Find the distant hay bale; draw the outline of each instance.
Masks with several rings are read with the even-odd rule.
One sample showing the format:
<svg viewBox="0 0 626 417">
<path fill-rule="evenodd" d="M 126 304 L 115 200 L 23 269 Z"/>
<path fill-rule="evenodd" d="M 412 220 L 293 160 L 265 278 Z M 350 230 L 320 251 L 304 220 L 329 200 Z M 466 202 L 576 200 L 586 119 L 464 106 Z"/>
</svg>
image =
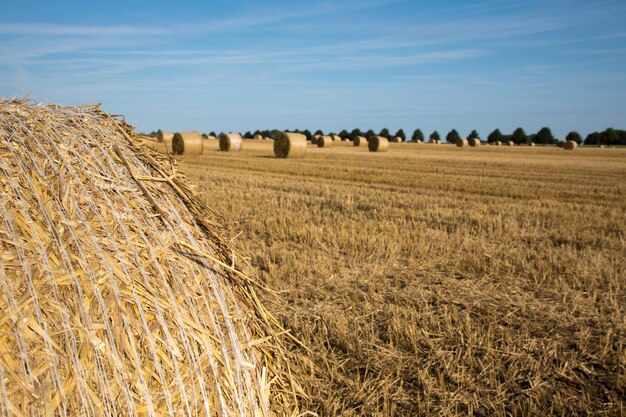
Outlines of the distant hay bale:
<svg viewBox="0 0 626 417">
<path fill-rule="evenodd" d="M 174 134 L 172 141 L 172 154 L 177 155 L 201 155 L 203 151 L 203 140 L 201 134 L 195 130 L 191 132 L 178 132 Z"/>
<path fill-rule="evenodd" d="M 505 141 L 505 145 L 508 146 L 513 146 L 516 144 L 512 141 Z"/>
<path fill-rule="evenodd" d="M 254 135 L 253 139 L 256 140 L 261 140 L 263 139 L 262 135 L 258 134 Z"/>
<path fill-rule="evenodd" d="M 313 135 L 311 138 L 311 143 L 315 145 L 316 145 L 318 140 L 322 135 Z"/>
<path fill-rule="evenodd" d="M 432 138 L 429 138 L 428 143 L 429 144 L 435 144 L 437 143 L 436 139 Z"/>
<path fill-rule="evenodd" d="M 242 257 L 232 248 L 212 210 L 199 197 L 188 180 L 176 170 L 175 160 L 136 146 L 143 139 L 130 126 L 94 106 L 72 107 L 0 100 L 0 164 L 3 207 L 0 224 L 0 416 L 296 416 L 300 414 L 294 398 L 302 393 L 288 370 L 278 322 L 259 301 L 262 283 L 241 269 Z"/>
<path fill-rule="evenodd" d="M 142 145 L 147 148 L 157 151 L 161 153 L 167 153 L 167 151 L 164 143 L 159 141 L 146 138 L 140 141 Z"/>
<path fill-rule="evenodd" d="M 353 141 L 353 145 L 356 146 L 362 146 L 367 144 L 367 139 L 363 136 L 356 136 Z"/>
<path fill-rule="evenodd" d="M 332 140 L 335 141 L 341 141 L 341 137 L 338 135 L 331 135 Z"/>
<path fill-rule="evenodd" d="M 435 142 L 435 144 L 440 144 L 443 142 L 439 139 L 436 139 Z"/>
<path fill-rule="evenodd" d="M 502 145 L 502 141 L 496 141 L 495 144 L 497 146 L 501 146 Z"/>
<path fill-rule="evenodd" d="M 278 137 L 274 142 L 274 152 L 276 157 L 281 158 L 301 158 L 305 156 L 307 148 L 307 142 L 305 134 L 281 132 Z"/>
<path fill-rule="evenodd" d="M 387 138 L 378 135 L 374 135 L 369 138 L 368 143 L 368 148 L 370 152 L 386 152 L 389 147 L 389 142 Z"/>
<path fill-rule="evenodd" d="M 332 147 L 333 143 L 332 137 L 330 136 L 322 136 L 318 138 L 317 142 L 317 146 L 321 148 L 330 147 Z"/>
<path fill-rule="evenodd" d="M 174 134 L 174 132 L 161 132 L 157 134 L 157 138 L 159 141 L 164 143 L 165 147 L 167 153 L 171 154 L 173 152 L 172 149 L 172 142 Z"/>
<path fill-rule="evenodd" d="M 173 139 L 174 132 L 158 132 L 157 135 L 157 140 L 160 142 L 165 142 L 163 141 L 167 138 L 171 141 L 172 137 Z"/>
<path fill-rule="evenodd" d="M 219 134 L 219 145 L 220 151 L 231 152 L 235 152 L 241 150 L 243 146 L 243 139 L 239 133 L 223 133 L 225 132 Z"/>
<path fill-rule="evenodd" d="M 529 144 L 528 142 L 528 146 L 533 147 L 535 147 L 536 146 L 534 142 L 530 142 Z"/>
<path fill-rule="evenodd" d="M 479 138 L 469 138 L 468 140 L 467 138 L 468 145 L 472 147 L 476 147 L 481 146 L 481 142 Z"/>
<path fill-rule="evenodd" d="M 569 150 L 573 150 L 577 148 L 578 146 L 577 142 L 570 140 L 566 140 L 563 146 L 564 149 Z"/>
<path fill-rule="evenodd" d="M 468 140 L 466 139 L 461 139 L 461 138 L 456 141 L 456 146 L 459 147 L 467 147 L 468 145 Z"/>
</svg>

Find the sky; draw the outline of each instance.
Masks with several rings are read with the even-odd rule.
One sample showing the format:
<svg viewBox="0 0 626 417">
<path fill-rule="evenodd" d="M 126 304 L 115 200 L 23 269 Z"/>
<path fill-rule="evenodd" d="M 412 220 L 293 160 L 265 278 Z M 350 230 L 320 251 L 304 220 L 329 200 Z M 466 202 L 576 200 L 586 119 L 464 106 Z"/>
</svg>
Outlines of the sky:
<svg viewBox="0 0 626 417">
<path fill-rule="evenodd" d="M 102 102 L 104 110 L 122 115 L 140 131 L 244 131 L 260 129 L 321 129 L 326 132 L 353 128 L 410 132 L 419 127 L 426 135 L 437 129 L 442 136 L 454 127 L 464 137 L 474 128 L 485 138 L 496 127 L 506 134 L 521 126 L 530 135 L 546 125 L 561 139 L 572 129 L 584 134 L 610 127 L 626 129 L 626 2 L 622 0 L 438 1 L 358 0 L 190 1 L 31 1 L 3 0 L 0 24 L 0 98 L 27 97 L 43 102 L 72 105 Z"/>
</svg>

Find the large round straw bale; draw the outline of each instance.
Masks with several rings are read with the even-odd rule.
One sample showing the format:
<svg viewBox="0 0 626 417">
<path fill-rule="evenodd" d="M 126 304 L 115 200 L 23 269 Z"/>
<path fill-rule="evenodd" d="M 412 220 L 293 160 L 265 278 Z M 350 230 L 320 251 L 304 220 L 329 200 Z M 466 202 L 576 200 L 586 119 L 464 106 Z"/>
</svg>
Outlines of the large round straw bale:
<svg viewBox="0 0 626 417">
<path fill-rule="evenodd" d="M 471 138 L 467 139 L 468 146 L 474 147 L 481 146 L 481 142 L 479 138 Z"/>
<path fill-rule="evenodd" d="M 203 140 L 201 134 L 196 131 L 191 132 L 178 132 L 174 134 L 172 141 L 172 154 L 177 155 L 201 155 L 203 151 Z"/>
<path fill-rule="evenodd" d="M 389 142 L 387 138 L 378 135 L 374 135 L 369 138 L 368 143 L 368 148 L 370 152 L 386 152 L 389 147 Z"/>
<path fill-rule="evenodd" d="M 367 139 L 363 136 L 356 136 L 353 141 L 353 145 L 356 146 L 362 146 L 367 144 Z"/>
<path fill-rule="evenodd" d="M 0 416 L 290 416 L 299 414 L 292 398 L 302 395 L 288 373 L 276 319 L 263 307 L 256 292 L 259 283 L 239 268 L 241 256 L 231 247 L 211 209 L 197 196 L 188 180 L 176 172 L 175 161 L 136 148 L 141 137 L 122 121 L 117 121 L 97 107 L 43 106 L 24 101 L 0 101 L 0 166 L 2 189 L 0 223 Z"/>
<path fill-rule="evenodd" d="M 217 140 L 217 137 L 212 135 L 210 135 L 206 138 L 209 140 Z"/>
<path fill-rule="evenodd" d="M 508 146 L 513 146 L 516 144 L 512 141 L 505 141 L 505 145 Z"/>
<path fill-rule="evenodd" d="M 318 139 L 323 135 L 315 135 L 311 137 L 311 143 L 315 145 L 316 144 L 317 144 Z"/>
<path fill-rule="evenodd" d="M 496 141 L 495 144 L 497 146 L 501 146 L 502 145 L 502 141 Z"/>
<path fill-rule="evenodd" d="M 332 135 L 331 137 L 333 141 L 341 141 L 341 137 L 338 135 Z"/>
<path fill-rule="evenodd" d="M 577 148 L 578 146 L 577 142 L 570 140 L 566 140 L 563 146 L 565 150 L 572 150 Z"/>
<path fill-rule="evenodd" d="M 228 151 L 233 152 L 241 150 L 243 145 L 243 139 L 239 133 L 221 133 L 219 136 L 219 146 L 221 151 Z"/>
<path fill-rule="evenodd" d="M 256 140 L 261 140 L 263 139 L 262 135 L 258 134 L 254 135 L 253 139 Z"/>
<path fill-rule="evenodd" d="M 456 141 L 456 146 L 459 147 L 467 147 L 468 145 L 468 143 L 467 139 L 461 139 L 461 138 Z"/>
<path fill-rule="evenodd" d="M 331 136 L 322 136 L 317 139 L 317 146 L 321 148 L 328 147 L 332 147 L 333 143 Z"/>
<path fill-rule="evenodd" d="M 307 141 L 305 135 L 298 133 L 293 133 L 281 132 L 274 142 L 274 152 L 276 157 L 281 158 L 301 158 L 305 156 L 307 148 Z"/>
</svg>

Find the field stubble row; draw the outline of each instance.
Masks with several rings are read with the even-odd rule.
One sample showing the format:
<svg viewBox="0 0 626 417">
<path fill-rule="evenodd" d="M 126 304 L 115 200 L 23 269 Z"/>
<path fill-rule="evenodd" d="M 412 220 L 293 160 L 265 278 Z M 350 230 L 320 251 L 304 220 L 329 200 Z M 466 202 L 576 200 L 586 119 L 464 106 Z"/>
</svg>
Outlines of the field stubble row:
<svg viewBox="0 0 626 417">
<path fill-rule="evenodd" d="M 616 415 L 625 414 L 626 376 L 626 270 L 626 150 L 614 149 L 581 149 L 569 153 L 557 148 L 499 148 L 459 149 L 449 146 L 394 144 L 387 154 L 372 154 L 361 148 L 338 146 L 331 149 L 310 148 L 304 160 L 279 160 L 271 157 L 271 143 L 245 143 L 243 152 L 226 154 L 210 149 L 201 156 L 184 158 L 181 169 L 199 184 L 205 201 L 226 219 L 231 233 L 267 285 L 281 294 L 281 303 L 268 296 L 269 307 L 311 350 L 292 365 L 310 399 L 301 399 L 302 405 L 324 416 L 397 415 L 492 415 L 581 414 Z"/>
</svg>

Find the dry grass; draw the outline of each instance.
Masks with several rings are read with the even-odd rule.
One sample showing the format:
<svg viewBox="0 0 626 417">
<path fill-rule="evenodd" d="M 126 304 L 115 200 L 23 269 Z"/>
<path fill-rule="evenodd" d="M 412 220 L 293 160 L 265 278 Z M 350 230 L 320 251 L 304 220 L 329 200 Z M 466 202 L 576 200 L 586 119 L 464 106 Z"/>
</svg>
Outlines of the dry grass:
<svg viewBox="0 0 626 417">
<path fill-rule="evenodd" d="M 235 243 L 250 255 L 263 280 L 281 293 L 285 303 L 268 307 L 310 347 L 314 369 L 295 362 L 292 367 L 311 399 L 302 403 L 322 416 L 531 415 L 624 415 L 626 390 L 626 290 L 626 149 L 583 149 L 571 154 L 558 148 L 484 147 L 458 153 L 453 146 L 423 147 L 391 144 L 387 154 L 371 153 L 360 147 L 319 148 L 310 145 L 305 160 L 282 160 L 271 158 L 271 144 L 252 144 L 237 155 L 208 150 L 202 157 L 186 157 L 181 169 L 198 182 L 208 205 L 229 216 Z"/>
</svg>

